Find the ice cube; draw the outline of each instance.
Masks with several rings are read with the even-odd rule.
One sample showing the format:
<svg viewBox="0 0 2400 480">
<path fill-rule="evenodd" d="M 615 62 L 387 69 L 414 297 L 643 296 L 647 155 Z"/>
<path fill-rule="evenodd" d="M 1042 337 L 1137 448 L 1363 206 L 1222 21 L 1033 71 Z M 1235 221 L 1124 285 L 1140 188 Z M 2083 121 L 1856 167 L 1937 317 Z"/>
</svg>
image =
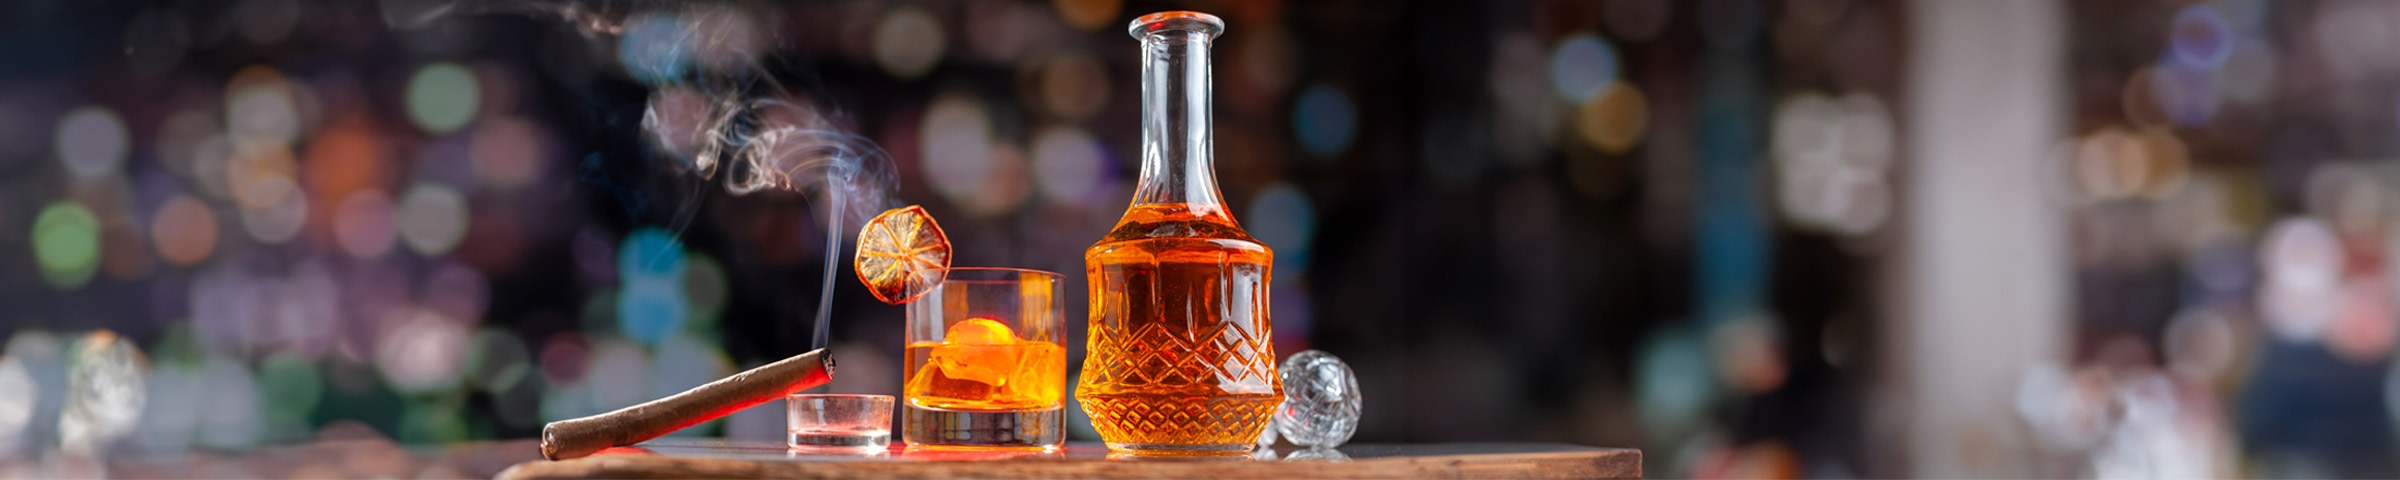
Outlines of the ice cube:
<svg viewBox="0 0 2400 480">
<path fill-rule="evenodd" d="M 1304 447 L 1335 447 L 1348 440 L 1356 430 L 1362 402 L 1354 374 L 1344 362 L 1322 351 L 1308 350 L 1289 357 L 1278 367 L 1286 397 L 1271 423 L 1286 440 Z"/>
<path fill-rule="evenodd" d="M 944 374 L 942 369 L 934 365 L 927 365 L 914 375 L 907 390 L 923 397 L 933 406 L 946 408 L 956 406 L 956 402 L 975 402 L 982 401 L 993 394 L 994 387 L 987 383 L 958 379 Z"/>
<path fill-rule="evenodd" d="M 1007 325 L 991 319 L 978 317 L 961 321 L 949 327 L 945 334 L 944 343 L 952 345 L 1005 345 L 1019 341 Z"/>
<path fill-rule="evenodd" d="M 995 393 L 994 398 L 997 402 L 1030 408 L 1038 408 L 1056 405 L 1061 400 L 1064 383 L 1063 372 L 1063 349 L 1054 343 L 1035 341 L 1024 341 L 1004 348 L 1013 351 L 1016 357 L 1006 380 Z"/>
<path fill-rule="evenodd" d="M 930 354 L 930 364 L 938 366 L 947 378 L 977 382 L 993 387 L 1006 385 L 1010 373 L 1019 363 L 1017 349 L 1011 347 L 1019 342 L 1007 325 L 988 318 L 971 318 L 952 325 L 946 332 L 944 344 L 934 348 Z"/>
<path fill-rule="evenodd" d="M 968 345 L 946 344 L 934 348 L 930 354 L 930 364 L 937 367 L 948 378 L 977 382 L 996 387 L 1005 384 L 1011 371 L 1018 363 L 1016 349 L 1006 345 Z"/>
</svg>

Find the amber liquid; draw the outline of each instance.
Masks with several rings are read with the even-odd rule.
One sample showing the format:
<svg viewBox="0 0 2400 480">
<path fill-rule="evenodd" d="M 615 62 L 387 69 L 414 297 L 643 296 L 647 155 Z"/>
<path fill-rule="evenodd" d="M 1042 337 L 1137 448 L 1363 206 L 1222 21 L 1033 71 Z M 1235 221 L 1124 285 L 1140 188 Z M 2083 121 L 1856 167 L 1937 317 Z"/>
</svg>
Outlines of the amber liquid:
<svg viewBox="0 0 2400 480">
<path fill-rule="evenodd" d="M 918 341 L 907 346 L 905 395 L 906 403 L 899 409 L 903 419 L 903 439 L 913 448 L 1010 451 L 1054 449 L 1062 445 L 1066 428 L 1063 418 L 1064 350 L 1058 343 L 1022 340 L 1002 345 L 965 345 Z"/>
<path fill-rule="evenodd" d="M 1102 437 L 1115 449 L 1149 453 L 1248 451 L 1283 398 L 1271 345 L 1268 293 L 1272 250 L 1252 239 L 1218 207 L 1197 211 L 1184 203 L 1135 205 L 1106 237 L 1087 251 L 1091 320 L 1086 360 L 1076 395 Z"/>
<path fill-rule="evenodd" d="M 947 410 L 993 411 L 1036 410 L 1061 408 L 1064 383 L 1064 349 L 1056 343 L 1040 341 L 1020 341 L 1005 345 L 946 345 L 941 342 L 917 342 L 906 346 L 904 398 L 910 405 Z M 935 358 L 938 351 L 943 358 Z"/>
</svg>

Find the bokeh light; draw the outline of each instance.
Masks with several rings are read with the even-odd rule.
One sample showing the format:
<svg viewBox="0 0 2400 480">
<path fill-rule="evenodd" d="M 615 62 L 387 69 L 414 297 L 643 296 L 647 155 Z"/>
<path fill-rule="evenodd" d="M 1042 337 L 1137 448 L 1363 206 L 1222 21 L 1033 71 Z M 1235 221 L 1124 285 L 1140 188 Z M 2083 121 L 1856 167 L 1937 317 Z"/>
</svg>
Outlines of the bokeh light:
<svg viewBox="0 0 2400 480">
<path fill-rule="evenodd" d="M 1750 394 L 1760 394 L 1772 391 L 1779 387 L 1788 379 L 1790 367 L 1784 363 L 1784 335 L 1772 320 L 1752 314 L 1714 325 L 1709 332 L 1709 345 L 1717 379 L 1732 390 Z"/>
<path fill-rule="evenodd" d="M 2140 195 L 2151 198 L 2165 198 L 2179 191 L 2189 180 L 2191 168 L 2188 147 L 2169 130 L 2155 128 L 2129 131 L 2119 128 L 2106 128 L 2088 135 L 2079 141 L 2070 157 L 2070 172 L 2081 192 L 2088 199 L 2101 201 L 2119 199 Z"/>
<path fill-rule="evenodd" d="M 1549 57 L 1548 72 L 1552 87 L 1557 94 L 1576 104 L 1584 103 L 1607 86 L 1619 80 L 1621 69 L 1620 59 L 1614 47 L 1595 35 L 1584 33 L 1564 38 L 1552 51 Z"/>
<path fill-rule="evenodd" d="M 581 382 L 589 370 L 592 359 L 592 346 L 583 336 L 573 331 L 558 333 L 545 340 L 538 355 L 538 363 L 545 385 L 563 386 Z"/>
<path fill-rule="evenodd" d="M 2313 219 L 2293 218 L 2280 221 L 2268 230 L 2260 246 L 2260 262 L 2266 281 L 2260 293 L 2259 306 L 2263 320 L 2269 330 L 2288 340 L 2299 342 L 2312 342 L 2320 337 L 2335 316 L 2339 290 L 2337 281 L 2343 259 L 2340 245 L 2331 229 L 2322 222 Z"/>
<path fill-rule="evenodd" d="M 2313 9 L 2313 15 L 2300 20 L 2308 24 L 2300 33 L 2307 36 L 2333 80 L 2347 83 L 2392 70 L 2396 63 L 2388 57 L 2388 46 L 2400 40 L 2386 6 L 2376 2 L 2330 2 Z"/>
<path fill-rule="evenodd" d="M 390 196 L 379 189 L 365 189 L 353 192 L 341 200 L 334 213 L 333 222 L 334 239 L 343 252 L 362 259 L 379 257 L 390 251 L 397 241 L 397 228 Z"/>
<path fill-rule="evenodd" d="M 452 250 L 465 235 L 468 225 L 466 197 L 455 189 L 439 183 L 420 183 L 410 188 L 402 199 L 397 211 L 396 220 L 400 239 L 412 250 L 422 255 L 438 255 Z"/>
<path fill-rule="evenodd" d="M 641 228 L 628 235 L 618 251 L 619 278 L 623 282 L 612 307 L 619 327 L 628 338 L 645 345 L 654 345 L 681 329 L 690 316 L 684 281 L 686 273 L 686 252 L 680 240 L 665 231 L 653 228 Z"/>
<path fill-rule="evenodd" d="M 926 109 L 920 128 L 925 177 L 935 192 L 962 205 L 967 204 L 981 194 L 994 169 L 991 120 L 981 101 L 971 96 L 960 94 L 948 94 L 936 98 Z"/>
<path fill-rule="evenodd" d="M 400 441 L 415 444 L 443 444 L 461 442 L 469 437 L 468 427 L 455 400 L 434 400 L 411 402 L 403 407 L 395 437 Z"/>
<path fill-rule="evenodd" d="M 250 142 L 237 149 L 226 161 L 224 168 L 225 184 L 238 206 L 248 209 L 269 208 L 291 200 L 300 194 L 299 185 L 295 180 L 297 164 L 289 148 L 279 143 L 267 142 Z"/>
<path fill-rule="evenodd" d="M 2381 275 L 2369 278 L 2348 280 L 2341 288 L 2333 319 L 2325 328 L 2324 342 L 2328 349 L 2338 356 L 2359 364 L 2381 364 L 2390 354 L 2400 322 L 2400 310 L 2395 310 L 2391 287 Z"/>
<path fill-rule="evenodd" d="M 2237 367 L 2242 350 L 2242 335 L 2235 332 L 2234 320 L 2219 310 L 2187 310 L 2167 321 L 2167 333 L 2160 345 L 2167 361 L 2167 370 L 2199 382 L 2218 382 Z"/>
<path fill-rule="evenodd" d="M 460 381 L 469 351 L 469 332 L 461 322 L 430 310 L 395 313 L 403 316 L 376 345 L 375 363 L 387 382 L 394 388 L 403 392 L 432 393 L 450 390 Z"/>
<path fill-rule="evenodd" d="M 2203 125 L 2215 118 L 2222 95 L 2218 92 L 2219 75 L 2214 71 L 2175 62 L 2164 62 L 2152 70 L 2149 79 L 2153 84 L 2147 91 L 2156 98 L 2152 102 L 2160 108 L 2168 118 L 2177 124 L 2186 126 Z"/>
<path fill-rule="evenodd" d="M 906 80 L 913 80 L 924 76 L 943 58 L 947 42 L 945 31 L 931 13 L 913 6 L 903 6 L 891 9 L 876 23 L 872 43 L 873 58 L 886 74 Z"/>
<path fill-rule="evenodd" d="M 305 260 L 283 271 L 282 275 L 263 278 L 265 296 L 261 296 L 264 317 L 256 319 L 253 342 L 264 351 L 295 354 L 312 359 L 322 356 L 338 338 L 342 324 L 331 320 L 341 316 L 343 298 L 339 284 L 332 270 L 321 261 Z"/>
<path fill-rule="evenodd" d="M 1330 85 L 1316 85 L 1306 89 L 1295 103 L 1292 118 L 1296 136 L 1305 150 L 1319 158 L 1330 158 L 1339 156 L 1348 149 L 1359 130 L 1359 115 L 1355 104 L 1344 90 Z"/>
<path fill-rule="evenodd" d="M 237 148 L 257 148 L 249 144 L 266 143 L 286 145 L 298 139 L 303 127 L 301 114 L 297 98 L 297 85 L 289 81 L 282 72 L 270 66 L 252 65 L 237 72 L 227 82 L 224 95 L 225 125 Z"/>
<path fill-rule="evenodd" d="M 535 181 L 548 161 L 548 144 L 540 124 L 522 118 L 505 117 L 483 123 L 475 129 L 468 151 L 479 186 L 501 191 L 513 191 Z"/>
<path fill-rule="evenodd" d="M 685 251 L 679 239 L 667 231 L 652 227 L 644 227 L 635 230 L 626 236 L 616 258 L 619 273 L 626 283 L 672 283 L 680 281 L 684 272 Z"/>
<path fill-rule="evenodd" d="M 1776 110 L 1771 141 L 1777 182 L 1778 204 L 1784 217 L 1801 226 L 1849 235 L 1862 234 L 1876 229 L 1891 214 L 1894 194 L 1888 180 L 1897 140 L 1895 128 L 1883 103 L 1871 95 L 1853 94 L 1834 99 L 1815 94 L 1802 94 L 1784 100 Z"/>
<path fill-rule="evenodd" d="M 255 207 L 245 207 L 240 210 L 240 219 L 245 229 L 253 239 L 269 244 L 280 244 L 294 238 L 305 225 L 308 216 L 309 204 L 304 194 L 289 176 L 267 176 L 254 183 L 256 190 L 282 193 L 261 195 L 273 199 L 270 203 Z"/>
<path fill-rule="evenodd" d="M 158 348 L 158 361 L 149 376 L 146 390 L 155 401 L 146 401 L 137 429 L 129 440 L 133 449 L 142 454 L 168 454 L 184 452 L 195 442 L 202 409 L 198 401 L 204 393 L 198 368 L 200 359 L 196 357 L 176 359 L 171 355 L 189 356 L 197 353 L 170 354 L 167 347 Z M 0 379 L 0 390 L 6 390 L 6 379 Z M 7 445 L 0 445 L 0 451 L 7 451 Z"/>
<path fill-rule="evenodd" d="M 2235 35 L 2225 19 L 2213 4 L 2206 3 L 2195 3 L 2185 6 L 2176 12 L 2169 26 L 2169 49 L 2174 59 L 2185 66 L 2201 69 L 2213 69 L 2224 64 L 2233 50 Z"/>
<path fill-rule="evenodd" d="M 1099 113 L 1108 103 L 1111 93 L 1111 85 L 1105 69 L 1099 60 L 1090 54 L 1079 51 L 1071 51 L 1049 56 L 1044 60 L 1033 64 L 1033 84 L 1036 91 L 1036 104 L 1043 112 L 1064 120 L 1075 121 L 1087 119 Z"/>
<path fill-rule="evenodd" d="M 214 210 L 197 199 L 187 195 L 178 194 L 163 204 L 153 216 L 149 231 L 152 237 L 152 243 L 160 257 L 172 265 L 183 266 L 194 265 L 208 258 L 215 251 L 219 238 L 219 222 Z"/>
<path fill-rule="evenodd" d="M 316 412 L 325 395 L 326 381 L 316 364 L 304 356 L 288 353 L 279 353 L 268 357 L 261 363 L 256 377 L 265 408 L 270 437 L 280 437 L 306 431 L 312 415 Z"/>
<path fill-rule="evenodd" d="M 211 355 L 205 360 L 200 373 L 200 395 L 187 401 L 206 406 L 198 421 L 198 444 L 210 448 L 230 450 L 246 449 L 255 446 L 263 439 L 265 420 L 264 404 L 256 377 L 241 361 L 225 355 Z"/>
<path fill-rule="evenodd" d="M 199 139 L 192 148 L 190 160 L 190 175 L 204 197 L 212 200 L 232 198 L 232 188 L 229 182 L 231 174 L 230 170 L 234 153 L 233 145 L 230 137 L 222 134 L 210 134 Z"/>
<path fill-rule="evenodd" d="M 417 126 L 428 133 L 443 134 L 458 130 L 473 120 L 481 101 L 480 85 L 473 71 L 454 63 L 433 63 L 420 68 L 411 76 L 406 88 L 406 109 L 409 119 Z"/>
<path fill-rule="evenodd" d="M 1578 108 L 1575 125 L 1581 139 L 1602 152 L 1614 155 L 1626 153 L 1639 143 L 1649 127 L 1649 103 L 1641 90 L 1630 83 L 1618 81 L 1608 85 Z"/>
<path fill-rule="evenodd" d="M 1108 179 L 1107 167 L 1102 146 L 1089 132 L 1075 127 L 1059 126 L 1047 128 L 1036 134 L 1032 144 L 1033 182 L 1036 191 L 1049 201 L 1069 205 L 1082 205 L 1092 202 L 1092 197 Z"/>
<path fill-rule="evenodd" d="M 678 329 L 689 317 L 689 307 L 680 288 L 654 287 L 628 287 L 616 296 L 616 316 L 624 334 L 629 338 L 647 344 L 658 342 Z"/>
<path fill-rule="evenodd" d="M 1645 430 L 1654 435 L 1673 437 L 1690 430 L 1716 394 L 1710 357 L 1702 336 L 1689 326 L 1670 326 L 1666 330 L 1650 333 L 1642 342 L 1636 357 L 1634 385 L 1640 394 L 1637 403 Z"/>
<path fill-rule="evenodd" d="M 1277 183 L 1261 188 L 1250 203 L 1250 210 L 1242 217 L 1248 231 L 1260 241 L 1275 248 L 1273 272 L 1286 278 L 1305 278 L 1310 264 L 1311 252 L 1317 228 L 1317 213 L 1313 203 L 1303 191 L 1288 183 Z"/>
<path fill-rule="evenodd" d="M 58 158 L 74 178 L 88 180 L 116 173 L 120 170 L 131 147 L 126 125 L 116 113 L 105 108 L 93 106 L 80 108 L 66 114 L 61 120 L 55 133 L 54 142 Z"/>
<path fill-rule="evenodd" d="M 262 311 L 267 300 L 264 283 L 248 272 L 244 265 L 233 262 L 219 262 L 195 273 L 187 298 L 192 326 L 197 342 L 213 351 L 245 351 L 251 343 L 255 324 L 265 315 Z"/>
<path fill-rule="evenodd" d="M 605 411 L 634 405 L 651 399 L 651 362 L 649 354 L 640 347 L 620 340 L 604 339 L 594 343 L 588 371 L 600 374 L 584 376 L 584 383 L 589 387 L 593 405 Z"/>
<path fill-rule="evenodd" d="M 1052 0 L 1051 3 L 1060 19 L 1072 27 L 1088 31 L 1114 26 L 1120 20 L 1119 15 L 1123 0 Z"/>
<path fill-rule="evenodd" d="M 59 202 L 43 208 L 32 224 L 30 241 L 36 262 L 46 283 L 63 290 L 73 290 L 81 287 L 97 273 L 101 247 L 99 235 L 100 223 L 90 210 L 81 204 L 70 202 Z"/>
</svg>

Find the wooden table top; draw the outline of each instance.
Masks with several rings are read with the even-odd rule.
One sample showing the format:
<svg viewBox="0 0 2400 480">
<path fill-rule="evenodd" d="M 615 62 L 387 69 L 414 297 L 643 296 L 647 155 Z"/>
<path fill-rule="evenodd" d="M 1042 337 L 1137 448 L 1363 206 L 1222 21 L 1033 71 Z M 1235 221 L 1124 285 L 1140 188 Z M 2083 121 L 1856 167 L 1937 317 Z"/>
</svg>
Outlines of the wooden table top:
<svg viewBox="0 0 2400 480">
<path fill-rule="evenodd" d="M 899 447 L 864 453 L 814 453 L 790 451 L 782 443 L 670 438 L 565 461 L 527 461 L 498 473 L 500 479 L 597 478 L 764 478 L 787 479 L 877 478 L 1463 478 L 1640 478 L 1641 452 L 1633 449 L 1588 447 L 1562 444 L 1473 444 L 1346 445 L 1330 452 L 1285 448 L 1244 457 L 1210 460 L 1112 457 L 1102 445 L 1075 443 L 1056 453 L 922 451 Z"/>
</svg>

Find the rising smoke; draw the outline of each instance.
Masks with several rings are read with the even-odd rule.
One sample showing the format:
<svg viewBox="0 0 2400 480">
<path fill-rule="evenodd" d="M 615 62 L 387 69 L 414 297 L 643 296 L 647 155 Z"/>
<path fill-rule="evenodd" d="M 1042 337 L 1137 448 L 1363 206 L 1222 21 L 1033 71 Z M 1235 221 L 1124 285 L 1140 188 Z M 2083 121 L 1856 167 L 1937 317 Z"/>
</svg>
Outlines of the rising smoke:
<svg viewBox="0 0 2400 480">
<path fill-rule="evenodd" d="M 640 128 L 666 167 L 690 178 L 719 181 L 729 193 L 790 192 L 824 204 L 827 239 L 820 301 L 813 323 L 812 348 L 827 347 L 832 295 L 843 239 L 859 224 L 878 212 L 898 206 L 892 162 L 883 150 L 865 137 L 842 130 L 815 105 L 791 98 L 805 93 L 788 90 L 765 64 L 779 29 L 753 21 L 779 15 L 744 15 L 746 9 L 774 8 L 760 3 L 736 3 L 610 0 L 527 0 L 505 1 L 449 0 L 384 0 L 380 6 L 385 21 L 396 30 L 422 27 L 447 18 L 477 15 L 516 15 L 555 20 L 622 57 L 617 59 L 625 74 L 652 87 Z M 673 223 L 678 231 L 699 199 L 690 199 Z"/>
</svg>

